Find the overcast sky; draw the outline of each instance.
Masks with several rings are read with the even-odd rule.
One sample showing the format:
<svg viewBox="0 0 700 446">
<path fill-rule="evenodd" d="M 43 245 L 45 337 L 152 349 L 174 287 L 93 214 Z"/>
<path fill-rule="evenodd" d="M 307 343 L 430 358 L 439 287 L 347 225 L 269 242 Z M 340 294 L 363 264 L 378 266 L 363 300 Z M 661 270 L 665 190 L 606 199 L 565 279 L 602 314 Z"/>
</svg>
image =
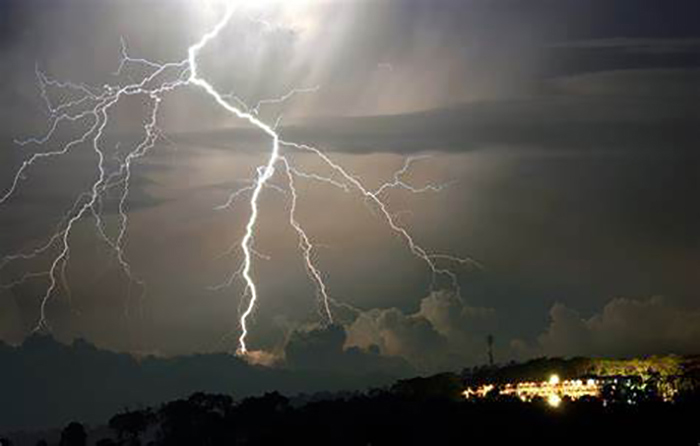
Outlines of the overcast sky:
<svg viewBox="0 0 700 446">
<path fill-rule="evenodd" d="M 461 286 L 459 295 L 441 280 L 431 292 L 431 272 L 358 194 L 300 178 L 298 216 L 317 248 L 315 258 L 334 300 L 352 305 L 357 311 L 337 309 L 342 329 L 320 330 L 313 285 L 305 274 L 295 232 L 288 222 L 289 194 L 266 188 L 261 199 L 254 272 L 260 299 L 248 339 L 252 348 L 280 355 L 294 340 L 296 357 L 313 362 L 313 353 L 297 354 L 329 338 L 346 346 L 405 360 L 419 370 L 435 370 L 485 362 L 487 333 L 495 335 L 498 360 L 549 354 L 626 355 L 700 350 L 700 155 L 700 4 L 692 0 L 294 0 L 281 5 L 245 7 L 201 54 L 202 73 L 220 92 L 233 93 L 249 104 L 299 88 L 318 89 L 292 98 L 282 106 L 262 106 L 261 117 L 271 123 L 282 113 L 280 132 L 286 140 L 314 144 L 372 188 L 391 180 L 407 156 L 424 155 L 404 178 L 418 188 L 430 183 L 448 185 L 442 191 L 414 194 L 395 190 L 386 195 L 388 208 L 425 249 L 475 259 L 481 268 L 454 265 Z M 235 350 L 242 285 L 211 291 L 239 267 L 240 251 L 221 256 L 241 238 L 250 212 L 245 197 L 223 212 L 214 210 L 235 189 L 246 185 L 269 154 L 268 140 L 220 108 L 198 88 L 184 87 L 164 96 L 159 124 L 167 137 L 134 166 L 125 252 L 136 276 L 147 284 L 145 295 L 131 288 L 89 217 L 76 226 L 67 273 L 71 294 L 61 287 L 47 306 L 48 321 L 59 340 L 85 337 L 103 348 L 164 354 Z M 122 39 L 131 57 L 167 62 L 185 60 L 188 48 L 220 19 L 221 1 L 9 0 L 0 4 L 0 196 L 12 186 L 15 172 L 31 154 L 52 149 L 81 130 L 81 123 L 67 123 L 47 145 L 16 146 L 12 141 L 45 134 L 48 115 L 35 75 L 35 66 L 54 79 L 99 87 L 143 76 L 140 67 L 129 67 L 117 77 Z M 80 147 L 66 157 L 32 165 L 17 194 L 0 206 L 0 255 L 28 252 L 45 242 L 77 196 L 95 180 L 97 160 L 90 147 Z M 17 344 L 35 326 L 46 280 L 40 279 L 0 291 L 0 338 Z M 139 135 L 148 116 L 142 102 L 133 99 L 114 108 L 101 146 L 115 157 Z M 8 283 L 50 264 L 51 252 L 31 262 L 14 262 L 0 268 L 0 282 Z M 317 158 L 291 151 L 288 157 L 308 171 L 327 173 Z M 67 92 L 55 87 L 47 93 L 52 101 L 65 100 Z M 107 230 L 116 231 L 116 214 L 106 209 Z"/>
</svg>

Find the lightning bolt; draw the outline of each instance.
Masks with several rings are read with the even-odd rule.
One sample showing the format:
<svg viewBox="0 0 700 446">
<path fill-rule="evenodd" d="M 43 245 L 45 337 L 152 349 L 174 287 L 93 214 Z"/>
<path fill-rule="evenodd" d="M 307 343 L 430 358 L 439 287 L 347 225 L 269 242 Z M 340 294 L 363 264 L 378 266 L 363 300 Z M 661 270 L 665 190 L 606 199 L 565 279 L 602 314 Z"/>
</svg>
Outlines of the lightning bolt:
<svg viewBox="0 0 700 446">
<path fill-rule="evenodd" d="M 226 281 L 212 289 L 225 289 L 239 277 L 245 282 L 239 321 L 238 354 L 248 355 L 249 320 L 259 298 L 257 285 L 253 277 L 254 257 L 266 258 L 255 250 L 254 244 L 259 215 L 259 200 L 264 190 L 271 189 L 289 196 L 289 223 L 297 235 L 299 248 L 307 274 L 314 285 L 322 318 L 328 323 L 333 323 L 333 308 L 338 307 L 360 312 L 355 307 L 334 300 L 317 264 L 316 245 L 300 223 L 297 214 L 298 195 L 295 180 L 303 179 L 335 187 L 347 193 L 355 191 L 380 214 L 391 229 L 405 241 L 410 251 L 427 265 L 432 275 L 431 287 L 435 287 L 437 276 L 448 276 L 457 292 L 459 287 L 456 273 L 443 263 L 479 265 L 472 260 L 439 253 L 432 253 L 421 247 L 390 211 L 384 197 L 393 189 L 402 189 L 414 193 L 440 192 L 450 184 L 429 184 L 420 188 L 409 184 L 404 178 L 412 164 L 426 157 L 409 157 L 391 180 L 374 189 L 368 188 L 317 147 L 282 140 L 277 129 L 282 117 L 281 113 L 271 125 L 260 117 L 262 107 L 282 104 L 296 95 L 317 92 L 319 87 L 295 89 L 280 97 L 260 100 L 251 108 L 233 93 L 222 94 L 200 74 L 198 59 L 202 50 L 229 25 L 237 8 L 228 3 L 224 14 L 215 26 L 187 50 L 187 58 L 179 62 L 161 63 L 130 56 L 125 39 L 121 40 L 121 61 L 113 75 L 121 79 L 132 66 L 146 71 L 140 80 L 96 87 L 54 80 L 37 68 L 36 72 L 41 96 L 49 113 L 48 130 L 43 136 L 15 141 L 21 147 L 38 146 L 40 150 L 31 155 L 19 167 L 8 190 L 0 197 L 0 206 L 7 204 L 16 193 L 28 170 L 36 163 L 64 156 L 81 145 L 89 144 L 97 159 L 96 174 L 90 188 L 81 192 L 47 241 L 35 249 L 5 256 L 0 262 L 0 271 L 12 262 L 33 260 L 54 251 L 48 270 L 27 272 L 16 280 L 0 286 L 15 287 L 35 278 L 49 281 L 40 301 L 40 316 L 34 330 L 50 330 L 47 315 L 48 302 L 61 286 L 70 295 L 67 275 L 71 249 L 70 239 L 78 221 L 89 216 L 94 219 L 97 234 L 112 251 L 131 288 L 133 283 L 145 290 L 145 282 L 136 276 L 125 252 L 125 247 L 129 224 L 128 203 L 134 164 L 147 155 L 160 140 L 168 140 L 158 125 L 158 115 L 164 95 L 178 88 L 196 87 L 228 113 L 252 125 L 269 138 L 270 150 L 265 163 L 257 169 L 255 177 L 244 187 L 232 192 L 227 201 L 215 209 L 222 210 L 231 207 L 237 199 L 247 196 L 250 213 L 243 236 L 227 253 L 242 252 L 242 262 Z M 106 151 L 104 137 L 112 108 L 124 98 L 141 96 L 150 106 L 150 114 L 145 120 L 142 139 L 120 156 L 121 147 L 117 145 L 111 158 Z M 117 234 L 110 236 L 103 220 L 103 201 L 112 189 L 119 189 Z M 295 152 L 310 153 L 322 161 L 334 174 L 328 175 L 304 171 L 294 165 L 291 156 Z M 56 133 L 63 125 L 88 123 L 88 130 L 54 150 L 41 150 L 52 141 Z M 50 96 L 50 89 L 67 91 L 73 99 L 54 104 Z M 279 168 L 285 180 L 284 187 L 272 182 Z"/>
</svg>

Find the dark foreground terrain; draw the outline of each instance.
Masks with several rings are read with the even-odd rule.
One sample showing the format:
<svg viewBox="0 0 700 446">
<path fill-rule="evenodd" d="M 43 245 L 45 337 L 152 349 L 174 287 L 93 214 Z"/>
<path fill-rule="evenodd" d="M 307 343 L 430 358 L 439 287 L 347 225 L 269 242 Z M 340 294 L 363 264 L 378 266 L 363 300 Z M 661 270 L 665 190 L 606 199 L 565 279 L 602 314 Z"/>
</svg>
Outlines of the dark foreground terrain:
<svg viewBox="0 0 700 446">
<path fill-rule="evenodd" d="M 122 412 L 109 419 L 109 427 L 90 431 L 78 423 L 71 423 L 45 443 L 35 439 L 33 444 L 59 444 L 63 446 L 97 445 L 102 446 L 126 445 L 354 445 L 533 444 L 637 445 L 642 444 L 671 445 L 697 445 L 700 440 L 700 401 L 696 397 L 679 399 L 676 403 L 648 402 L 637 404 L 604 404 L 597 400 L 566 402 L 556 408 L 547 407 L 543 402 L 525 403 L 515 400 L 500 399 L 469 402 L 454 398 L 401 394 L 395 388 L 322 401 L 294 402 L 275 392 L 235 403 L 229 396 L 200 394 L 165 404 L 158 408 Z"/>
<path fill-rule="evenodd" d="M 374 385 L 372 390 L 338 390 L 322 393 L 291 391 L 270 393 L 249 395 L 213 388 L 250 388 L 259 381 L 245 380 L 250 368 L 238 359 L 215 356 L 190 358 L 162 367 L 163 360 L 137 363 L 125 356 L 102 352 L 84 346 L 63 347 L 40 339 L 43 348 L 25 347 L 9 351 L 1 363 L 9 376 L 0 392 L 1 413 L 19 419 L 32 428 L 1 429 L 1 446 L 153 446 L 276 445 L 592 445 L 700 445 L 700 356 L 669 356 L 622 360 L 541 358 L 522 363 L 464 369 L 460 374 L 444 373 L 428 377 L 398 380 L 391 384 Z M 516 383 L 544 382 L 556 375 L 556 382 L 595 382 L 597 386 L 591 394 L 568 396 L 563 387 L 541 384 L 545 392 L 532 398 L 507 392 Z M 257 373 L 273 373 L 273 378 L 262 382 L 272 388 L 284 389 L 284 370 L 255 369 Z M 54 424 L 58 429 L 41 431 L 43 416 L 60 410 L 66 421 Z M 38 366 L 47 363 L 45 358 L 54 358 L 53 364 L 65 364 L 64 371 Z M 183 398 L 167 394 L 185 392 L 188 388 L 204 390 Z M 313 387 L 330 389 L 319 374 L 318 379 Z M 468 389 L 489 389 L 473 396 Z M 554 405 L 548 392 L 559 392 Z M 202 364 L 211 366 L 202 374 Z M 104 413 L 109 406 L 120 408 Z"/>
</svg>

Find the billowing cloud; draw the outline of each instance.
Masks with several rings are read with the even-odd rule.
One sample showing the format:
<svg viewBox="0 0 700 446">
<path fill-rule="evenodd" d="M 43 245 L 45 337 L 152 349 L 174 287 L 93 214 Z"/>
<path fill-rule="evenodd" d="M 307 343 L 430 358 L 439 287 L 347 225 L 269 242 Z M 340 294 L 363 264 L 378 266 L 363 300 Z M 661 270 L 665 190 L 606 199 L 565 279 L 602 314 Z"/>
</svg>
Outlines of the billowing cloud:
<svg viewBox="0 0 700 446">
<path fill-rule="evenodd" d="M 399 358 L 392 358 L 381 356 L 375 345 L 365 350 L 361 350 L 357 347 L 345 347 L 347 335 L 343 327 L 334 325 L 324 328 L 316 328 L 294 331 L 285 347 L 286 365 L 293 369 L 302 370 L 317 370 L 341 372 L 347 374 L 366 374 L 370 373 L 394 376 L 409 376 L 413 371 L 409 364 Z"/>
<path fill-rule="evenodd" d="M 408 315 L 396 308 L 382 309 L 375 309 L 362 313 L 348 329 L 347 345 L 366 348 L 377 345 L 383 355 L 403 357 L 420 369 L 426 371 L 461 367 L 474 362 L 484 360 L 486 351 L 485 336 L 494 328 L 495 312 L 490 309 L 469 306 L 454 294 L 446 292 L 434 292 L 422 300 L 418 311 Z"/>
<path fill-rule="evenodd" d="M 589 318 L 582 317 L 578 312 L 569 308 L 562 304 L 555 304 L 550 311 L 551 324 L 538 338 L 536 348 L 528 353 L 534 355 L 543 354 L 549 356 L 574 356 L 579 355 L 612 357 L 657 354 L 687 354 L 696 353 L 700 347 L 700 310 L 683 308 L 663 297 L 652 297 L 648 299 L 638 300 L 626 298 L 614 298 L 603 308 L 602 312 Z M 517 342 L 516 347 L 522 348 L 523 344 Z"/>
</svg>

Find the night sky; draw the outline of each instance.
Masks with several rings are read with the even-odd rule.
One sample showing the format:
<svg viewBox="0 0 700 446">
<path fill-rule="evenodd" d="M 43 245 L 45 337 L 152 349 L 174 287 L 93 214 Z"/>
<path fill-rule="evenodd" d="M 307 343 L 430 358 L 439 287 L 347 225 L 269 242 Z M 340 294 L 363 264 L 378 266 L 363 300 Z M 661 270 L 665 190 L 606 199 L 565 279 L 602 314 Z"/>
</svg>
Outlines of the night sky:
<svg viewBox="0 0 700 446">
<path fill-rule="evenodd" d="M 421 372 L 449 369 L 486 362 L 486 335 L 494 334 L 497 361 L 545 355 L 628 355 L 699 352 L 700 339 L 700 3 L 693 0 L 291 0 L 283 5 L 271 1 L 245 6 L 201 54 L 202 75 L 223 93 L 234 93 L 246 103 L 283 95 L 294 88 L 317 88 L 315 92 L 296 95 L 284 104 L 263 106 L 260 117 L 272 124 L 283 113 L 279 131 L 286 140 L 315 145 L 372 189 L 391 179 L 407 157 L 419 156 L 403 179 L 418 188 L 431 184 L 446 185 L 440 192 L 388 191 L 385 199 L 391 212 L 425 250 L 474 259 L 479 264 L 446 264 L 458 274 L 459 294 L 440 276 L 431 291 L 431 272 L 359 194 L 309 179 L 298 179 L 298 217 L 315 245 L 315 258 L 332 298 L 356 309 L 335 308 L 337 327 L 323 329 L 312 284 L 305 272 L 296 234 L 288 222 L 289 194 L 270 188 L 262 191 L 253 270 L 260 300 L 250 324 L 249 346 L 279 358 L 291 341 L 313 362 L 313 345 L 328 343 L 404 360 Z M 241 264 L 241 251 L 226 252 L 241 240 L 250 211 L 245 195 L 227 210 L 214 210 L 236 189 L 248 185 L 269 154 L 269 143 L 258 130 L 225 112 L 199 89 L 187 86 L 164 96 L 159 125 L 165 136 L 133 169 L 125 253 L 135 275 L 147 285 L 145 294 L 128 283 L 111 249 L 98 237 L 90 215 L 76 224 L 66 276 L 71 292 L 60 285 L 46 309 L 53 336 L 64 342 L 83 337 L 103 349 L 165 356 L 235 350 L 243 283 L 215 291 Z M 64 124 L 48 144 L 19 146 L 12 141 L 45 135 L 49 117 L 35 74 L 36 67 L 53 79 L 98 87 L 117 83 L 122 38 L 131 57 L 163 62 L 185 60 L 188 48 L 221 19 L 223 1 L 189 0 L 5 0 L 0 7 L 0 196 L 11 187 L 16 171 L 31 154 L 53 149 L 85 128 L 80 122 Z M 0 206 L 0 256 L 29 252 L 46 242 L 78 195 L 95 181 L 97 159 L 90 147 L 80 147 L 63 157 L 32 165 L 16 194 Z M 0 340 L 19 344 L 36 326 L 46 277 L 0 290 Z M 143 103 L 133 98 L 113 109 L 100 147 L 116 157 L 137 140 L 148 117 Z M 0 264 L 0 284 L 49 267 L 56 250 L 33 260 Z M 290 151 L 296 165 L 327 176 L 329 172 L 315 157 Z M 117 232 L 118 215 L 109 199 L 103 212 L 109 234 Z M 144 75 L 141 67 L 126 67 L 121 80 Z M 56 102 L 71 94 L 56 87 L 47 94 Z"/>
</svg>

